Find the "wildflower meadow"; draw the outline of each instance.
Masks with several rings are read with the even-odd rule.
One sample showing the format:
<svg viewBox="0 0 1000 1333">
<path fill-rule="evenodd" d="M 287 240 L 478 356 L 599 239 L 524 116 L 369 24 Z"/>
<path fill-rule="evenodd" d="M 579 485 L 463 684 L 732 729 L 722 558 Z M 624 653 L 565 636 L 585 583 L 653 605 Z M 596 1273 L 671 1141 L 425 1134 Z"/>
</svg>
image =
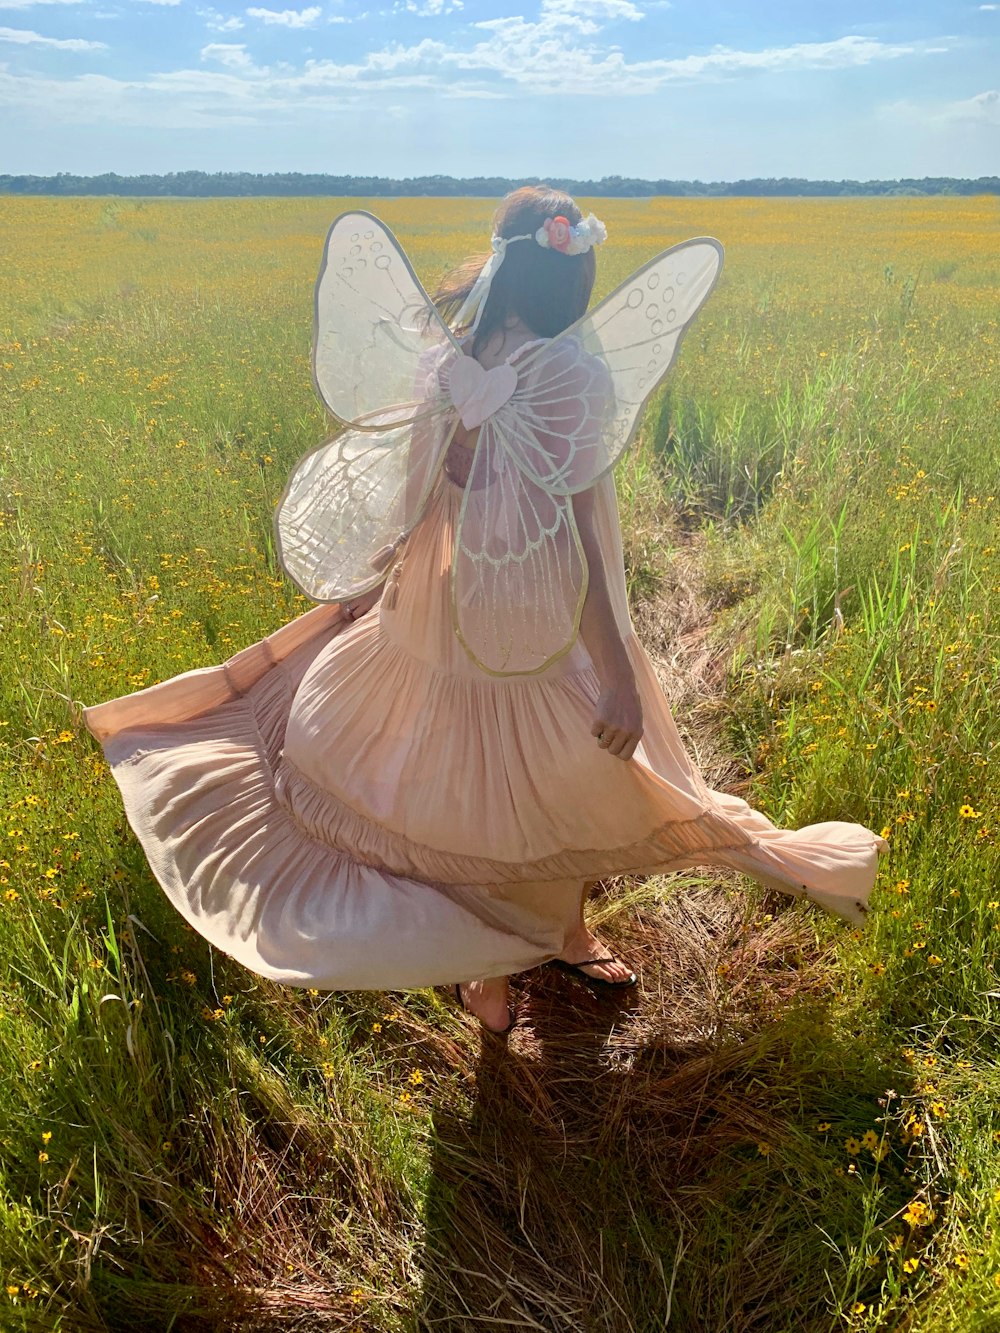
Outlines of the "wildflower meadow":
<svg viewBox="0 0 1000 1333">
<path fill-rule="evenodd" d="M 858 931 L 737 877 L 697 873 L 599 886 L 590 908 L 604 935 L 640 972 L 641 992 L 618 1005 L 548 971 L 516 979 L 522 1019 L 505 1051 L 437 992 L 324 994 L 287 990 L 242 971 L 187 927 L 162 896 L 129 829 L 102 754 L 81 723 L 82 707 L 227 658 L 308 608 L 277 567 L 270 522 L 289 471 L 327 429 L 309 379 L 312 289 L 328 224 L 345 208 L 365 207 L 387 220 L 430 288 L 450 264 L 485 250 L 492 200 L 137 200 L 2 198 L 0 202 L 0 1322 L 2 1330 L 546 1330 L 550 1333 L 818 1333 L 832 1329 L 980 1333 L 1000 1327 L 1000 712 L 1000 202 L 995 198 L 599 200 L 610 238 L 599 254 L 598 298 L 659 250 L 695 234 L 719 237 L 727 266 L 618 477 L 632 605 L 669 693 L 682 668 L 697 675 L 677 705 L 678 723 L 713 777 L 786 826 L 847 818 L 888 838 L 868 925 Z"/>
</svg>

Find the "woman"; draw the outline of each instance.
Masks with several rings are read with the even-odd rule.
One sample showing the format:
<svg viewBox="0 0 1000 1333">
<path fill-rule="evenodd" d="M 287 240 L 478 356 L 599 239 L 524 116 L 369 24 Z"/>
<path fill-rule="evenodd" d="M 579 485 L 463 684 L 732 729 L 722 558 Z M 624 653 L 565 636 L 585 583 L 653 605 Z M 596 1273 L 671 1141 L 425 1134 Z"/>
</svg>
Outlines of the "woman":
<svg viewBox="0 0 1000 1333">
<path fill-rule="evenodd" d="M 612 337 L 584 323 L 604 228 L 561 192 L 529 186 L 506 197 L 495 216 L 492 258 L 468 263 L 445 280 L 435 303 L 455 324 L 456 344 L 444 330 L 419 364 L 415 407 L 372 412 L 368 400 L 417 337 L 402 298 L 413 291 L 377 224 L 345 237 L 329 310 L 318 287 L 317 384 L 327 401 L 351 400 L 337 415 L 364 424 L 300 462 L 283 499 L 279 522 L 284 568 L 318 600 L 328 601 L 227 662 L 87 710 L 86 721 L 103 745 L 155 875 L 179 910 L 210 941 L 261 974 L 298 986 L 378 989 L 443 984 L 492 1032 L 510 1028 L 509 974 L 557 960 L 593 985 L 629 986 L 636 978 L 584 925 L 582 907 L 588 883 L 601 876 L 721 863 L 857 921 L 863 918 L 883 841 L 861 826 L 836 821 L 782 832 L 738 798 L 708 789 L 685 753 L 652 668 L 629 623 L 611 462 L 628 442 L 621 406 L 632 393 L 631 422 L 658 377 L 655 361 L 635 371 L 633 350 L 615 362 Z M 322 570 L 364 545 L 384 517 L 392 467 L 405 455 L 407 472 L 393 504 L 398 535 L 370 561 L 389 576 L 347 598 L 328 594 L 342 585 Z M 645 302 L 661 270 L 647 266 L 635 276 Z M 362 326 L 370 307 L 366 337 L 351 341 L 349 314 Z M 652 320 L 662 308 L 651 301 L 636 317 Z"/>
</svg>

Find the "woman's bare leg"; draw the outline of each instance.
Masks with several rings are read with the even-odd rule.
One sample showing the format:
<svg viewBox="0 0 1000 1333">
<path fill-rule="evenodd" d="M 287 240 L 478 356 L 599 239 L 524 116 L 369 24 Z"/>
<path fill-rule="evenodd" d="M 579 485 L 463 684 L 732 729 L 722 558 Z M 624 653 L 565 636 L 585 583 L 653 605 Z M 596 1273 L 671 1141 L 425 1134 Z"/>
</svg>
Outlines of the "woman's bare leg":
<svg viewBox="0 0 1000 1333">
<path fill-rule="evenodd" d="M 564 961 L 574 964 L 584 963 L 587 958 L 606 958 L 613 952 L 587 928 L 584 921 L 583 906 L 590 892 L 598 881 L 585 882 L 581 892 L 578 922 L 575 930 L 567 936 L 565 950 L 558 956 Z M 585 964 L 587 973 L 593 977 L 611 982 L 627 981 L 632 974 L 632 969 L 617 958 L 614 962 L 591 965 Z"/>
<path fill-rule="evenodd" d="M 507 1028 L 510 1022 L 509 1005 L 509 979 L 505 976 L 479 981 L 463 982 L 460 986 L 460 996 L 464 1007 L 478 1018 L 486 1027 L 499 1031 Z"/>
<path fill-rule="evenodd" d="M 566 881 L 512 884 L 493 894 L 490 901 L 503 927 L 530 940 L 537 931 L 540 946 L 545 949 L 544 939 L 562 938 L 563 944 L 558 957 L 576 965 L 591 957 L 607 957 L 611 950 L 584 925 L 583 904 L 596 882 Z M 487 1026 L 498 1030 L 506 1028 L 509 1022 L 509 979 L 505 975 L 478 981 L 469 981 L 461 983 L 461 995 L 464 1006 Z M 612 982 L 628 980 L 631 970 L 625 963 L 617 962 L 586 967 L 591 976 Z"/>
</svg>

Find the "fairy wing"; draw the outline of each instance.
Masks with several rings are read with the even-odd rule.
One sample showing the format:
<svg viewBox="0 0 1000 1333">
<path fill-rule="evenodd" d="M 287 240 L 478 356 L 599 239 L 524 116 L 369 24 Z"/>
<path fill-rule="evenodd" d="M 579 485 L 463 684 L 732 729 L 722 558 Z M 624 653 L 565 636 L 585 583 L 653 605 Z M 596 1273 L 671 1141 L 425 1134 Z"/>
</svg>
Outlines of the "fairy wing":
<svg viewBox="0 0 1000 1333">
<path fill-rule="evenodd" d="M 452 410 L 400 426 L 387 413 L 371 431 L 346 430 L 302 458 L 291 475 L 274 517 L 278 560 L 289 577 L 311 600 L 334 603 L 358 596 L 382 582 L 400 541 L 418 523 L 457 418 Z"/>
<path fill-rule="evenodd" d="M 316 391 L 330 413 L 350 427 L 301 459 L 291 475 L 274 517 L 279 562 L 293 582 L 315 601 L 337 601 L 358 595 L 380 583 L 395 545 L 419 519 L 457 418 L 439 372 L 458 349 L 393 234 L 368 212 L 343 213 L 330 227 L 316 285 L 312 366 Z"/>
<path fill-rule="evenodd" d="M 434 407 L 414 390 L 417 368 L 430 354 L 459 349 L 393 234 L 373 215 L 361 211 L 343 214 L 334 221 L 328 234 L 315 290 L 312 366 L 316 391 L 330 412 L 344 423 L 368 429 L 390 407 L 397 421 L 422 415 Z"/>
<path fill-rule="evenodd" d="M 722 247 L 713 239 L 701 238 L 670 248 L 641 268 L 586 316 L 557 337 L 516 356 L 517 387 L 510 399 L 482 425 L 472 470 L 480 485 L 466 489 L 452 567 L 453 612 L 457 634 L 480 668 L 497 675 L 540 673 L 571 648 L 577 637 L 587 586 L 587 564 L 573 512 L 572 496 L 591 487 L 610 472 L 634 437 L 643 407 L 671 367 L 686 330 L 715 285 L 722 265 Z"/>
<path fill-rule="evenodd" d="M 547 344 L 529 350 L 517 364 L 525 382 L 523 424 L 510 443 L 521 466 L 541 487 L 565 495 L 590 487 L 617 463 L 635 434 L 643 408 L 673 364 L 686 331 L 715 286 L 722 267 L 723 247 L 713 238 L 696 238 L 672 247 L 648 262 L 574 325 Z"/>
</svg>

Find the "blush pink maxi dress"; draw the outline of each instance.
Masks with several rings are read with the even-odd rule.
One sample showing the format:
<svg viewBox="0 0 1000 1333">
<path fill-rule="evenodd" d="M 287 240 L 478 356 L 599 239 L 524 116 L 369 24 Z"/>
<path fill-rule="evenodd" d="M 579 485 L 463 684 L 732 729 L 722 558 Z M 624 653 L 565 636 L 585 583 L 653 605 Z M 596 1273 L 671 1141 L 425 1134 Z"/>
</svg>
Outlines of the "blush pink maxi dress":
<svg viewBox="0 0 1000 1333">
<path fill-rule="evenodd" d="M 740 798 L 708 788 L 686 754 L 653 669 L 629 622 L 615 492 L 610 476 L 596 484 L 594 509 L 609 590 L 641 696 L 646 730 L 632 760 L 622 762 L 600 748 L 590 733 L 600 686 L 583 639 L 538 676 L 495 677 L 480 670 L 455 636 L 448 576 L 463 490 L 453 444 L 423 518 L 407 542 L 393 610 L 382 604 L 355 622 L 335 604 L 319 605 L 218 666 L 196 670 L 86 710 L 86 724 L 105 749 L 131 825 L 162 888 L 185 919 L 210 942 L 256 973 L 295 986 L 329 989 L 396 989 L 486 978 L 530 969 L 562 952 L 588 881 L 625 872 L 659 873 L 696 865 L 728 866 L 793 896 L 804 896 L 851 922 L 863 920 L 884 841 L 862 825 L 833 821 L 782 831 Z"/>
</svg>

